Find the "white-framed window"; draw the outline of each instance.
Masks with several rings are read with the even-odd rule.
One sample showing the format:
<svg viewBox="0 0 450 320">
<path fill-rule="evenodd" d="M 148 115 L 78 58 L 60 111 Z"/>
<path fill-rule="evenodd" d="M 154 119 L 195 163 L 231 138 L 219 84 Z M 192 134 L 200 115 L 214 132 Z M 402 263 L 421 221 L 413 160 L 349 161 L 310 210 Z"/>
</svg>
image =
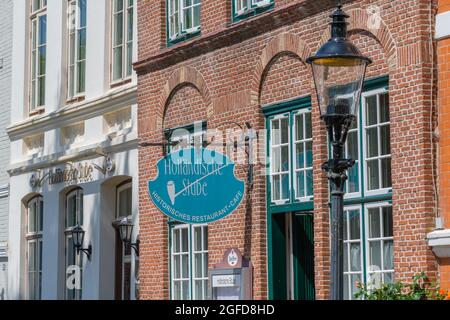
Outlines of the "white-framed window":
<svg viewBox="0 0 450 320">
<path fill-rule="evenodd" d="M 363 252 L 362 235 L 361 212 L 361 208 L 360 204 L 355 206 L 349 206 L 345 208 L 344 213 L 344 299 L 352 299 L 357 291 L 357 287 L 356 282 L 363 282 Z"/>
<path fill-rule="evenodd" d="M 112 83 L 128 79 L 132 74 L 133 44 L 134 36 L 134 20 L 134 0 L 112 0 L 112 79 Z"/>
<path fill-rule="evenodd" d="M 30 91 L 29 112 L 31 114 L 45 107 L 46 70 L 47 44 L 47 0 L 33 0 L 31 3 L 31 10 L 30 14 L 31 30 L 30 46 L 31 50 L 30 59 Z"/>
<path fill-rule="evenodd" d="M 40 196 L 36 196 L 27 203 L 27 225 L 26 240 L 27 244 L 26 248 L 27 252 L 27 298 L 30 300 L 40 300 L 42 295 L 42 260 L 43 244 L 42 240 L 43 234 L 43 198 Z"/>
<path fill-rule="evenodd" d="M 294 171 L 294 180 L 295 198 L 299 200 L 305 199 L 308 200 L 313 196 L 313 150 L 312 127 L 311 111 L 305 107 L 294 114 L 294 148 L 295 152 Z"/>
<path fill-rule="evenodd" d="M 83 95 L 85 91 L 86 75 L 86 65 L 87 23 L 87 0 L 69 0 L 68 29 L 68 99 L 73 99 Z"/>
<path fill-rule="evenodd" d="M 390 283 L 394 282 L 394 249 L 392 206 L 389 202 L 376 202 L 357 205 L 344 206 L 344 299 L 354 299 L 354 294 L 358 291 L 357 286 L 357 282 L 362 282 L 367 284 L 369 288 L 378 288 L 384 283 Z"/>
<path fill-rule="evenodd" d="M 268 118 L 269 138 L 269 148 L 268 152 L 269 160 L 270 191 L 272 204 L 277 205 L 281 205 L 289 203 L 307 202 L 313 200 L 313 149 L 312 126 L 311 107 L 302 107 L 297 110 L 281 113 Z"/>
<path fill-rule="evenodd" d="M 64 232 L 65 236 L 65 275 L 68 276 L 68 270 L 74 267 L 78 268 L 80 277 L 79 281 L 80 287 L 71 288 L 67 287 L 67 282 L 65 282 L 66 287 L 65 290 L 65 296 L 66 300 L 82 300 L 82 276 L 83 254 L 77 254 L 76 250 L 74 249 L 72 233 L 73 228 L 78 225 L 83 226 L 83 190 L 79 188 L 70 192 L 66 195 L 65 208 L 65 228 Z M 70 275 L 75 272 L 70 272 Z"/>
<path fill-rule="evenodd" d="M 382 88 L 363 93 L 362 102 L 362 107 L 364 127 L 363 133 L 364 161 L 364 180 L 366 195 L 371 195 L 389 192 L 392 188 L 391 167 L 390 123 L 389 110 L 389 95 L 386 89 Z"/>
<path fill-rule="evenodd" d="M 116 265 L 120 274 L 120 298 L 123 300 L 131 300 L 131 278 L 132 250 L 131 246 L 124 244 L 119 238 L 116 244 L 122 246 L 120 252 L 120 256 L 116 258 L 116 262 L 120 265 Z M 116 197 L 117 201 L 116 208 L 116 218 L 119 223 L 124 218 L 128 218 L 132 217 L 132 182 L 130 181 L 117 187 L 117 193 Z"/>
<path fill-rule="evenodd" d="M 394 281 L 394 253 L 393 224 L 392 206 L 388 203 L 386 203 L 365 205 L 366 227 L 367 237 L 366 242 L 367 250 L 366 250 L 368 265 L 368 275 L 367 284 L 370 286 L 379 287 L 381 283 L 389 283 Z"/>
<path fill-rule="evenodd" d="M 177 39 L 184 35 L 194 33 L 200 30 L 201 23 L 200 19 L 201 11 L 201 0 L 167 0 L 168 6 L 168 26 L 169 42 Z"/>
<path fill-rule="evenodd" d="M 291 167 L 289 158 L 290 156 L 290 122 L 289 113 L 276 116 L 270 120 L 271 141 L 270 142 L 270 174 L 272 202 L 279 204 L 281 204 L 289 201 L 290 197 L 290 191 L 291 187 L 290 182 L 290 167 Z"/>
<path fill-rule="evenodd" d="M 171 242 L 170 246 L 171 268 L 171 296 L 173 300 L 208 300 L 208 225 L 198 225 L 178 224 L 171 227 Z"/>
<path fill-rule="evenodd" d="M 269 6 L 275 2 L 272 0 L 232 0 L 234 3 L 234 16 L 238 17 L 240 16 L 247 15 L 259 9 L 263 9 L 268 7 Z"/>
</svg>

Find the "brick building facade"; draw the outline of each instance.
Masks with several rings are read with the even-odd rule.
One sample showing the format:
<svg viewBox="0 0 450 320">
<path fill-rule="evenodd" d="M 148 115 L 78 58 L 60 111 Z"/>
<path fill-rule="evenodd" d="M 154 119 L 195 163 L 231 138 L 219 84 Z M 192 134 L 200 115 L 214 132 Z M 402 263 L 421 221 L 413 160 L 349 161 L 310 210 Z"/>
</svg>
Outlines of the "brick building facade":
<svg viewBox="0 0 450 320">
<path fill-rule="evenodd" d="M 138 103 L 139 135 L 142 146 L 139 153 L 140 264 L 140 295 L 141 299 L 205 298 L 205 292 L 198 294 L 196 284 L 208 277 L 204 268 L 199 276 L 191 276 L 195 252 L 180 250 L 186 257 L 186 278 L 175 267 L 178 251 L 173 248 L 174 237 L 189 237 L 198 230 L 173 224 L 150 202 L 146 183 L 157 175 L 155 163 L 163 156 L 162 148 L 151 144 L 164 141 L 164 130 L 182 127 L 201 120 L 209 129 L 224 128 L 232 121 L 243 125 L 248 121 L 256 130 L 269 129 L 268 140 L 258 147 L 258 158 L 263 159 L 267 150 L 271 165 L 258 163 L 255 167 L 254 185 L 237 211 L 225 219 L 203 228 L 202 233 L 207 240 L 207 254 L 202 257 L 211 270 L 228 248 L 237 247 L 254 265 L 253 287 L 255 299 L 280 298 L 327 299 L 330 286 L 328 182 L 320 166 L 329 157 L 325 129 L 320 119 L 310 69 L 305 62 L 329 37 L 328 17 L 335 5 L 335 1 L 283 0 L 246 2 L 247 9 L 240 7 L 240 1 L 222 0 L 201 0 L 201 12 L 192 7 L 193 21 L 189 27 L 180 23 L 175 9 L 179 8 L 181 20 L 188 23 L 181 7 L 176 7 L 177 1 L 160 1 L 140 0 L 138 4 L 139 57 L 134 66 L 138 74 Z M 435 194 L 434 146 L 432 137 L 436 116 L 434 109 L 434 54 L 433 41 L 437 1 L 408 0 L 394 1 L 364 1 L 342 1 L 348 15 L 350 40 L 373 61 L 367 71 L 359 119 L 347 148 L 349 154 L 358 160 L 347 187 L 346 209 L 346 296 L 350 297 L 356 281 L 367 281 L 375 276 L 384 281 L 400 280 L 407 281 L 416 273 L 424 271 L 432 278 L 438 277 L 438 263 L 425 238 L 434 228 L 437 209 Z M 283 138 L 276 143 L 269 130 L 278 126 L 284 128 L 291 138 L 283 146 Z M 236 165 L 237 176 L 246 179 L 247 165 Z M 284 150 L 289 154 L 277 168 L 276 151 L 282 159 Z"/>
</svg>

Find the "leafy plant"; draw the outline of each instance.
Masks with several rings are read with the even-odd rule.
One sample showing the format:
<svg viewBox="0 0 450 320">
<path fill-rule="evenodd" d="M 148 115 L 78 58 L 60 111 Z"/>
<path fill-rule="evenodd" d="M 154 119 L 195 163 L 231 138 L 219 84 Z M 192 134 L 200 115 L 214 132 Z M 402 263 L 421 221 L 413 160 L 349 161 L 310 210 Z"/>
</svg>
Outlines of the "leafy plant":
<svg viewBox="0 0 450 320">
<path fill-rule="evenodd" d="M 450 292 L 439 288 L 435 283 L 429 281 L 428 278 L 424 272 L 423 272 L 412 277 L 412 283 L 406 283 L 399 282 L 382 284 L 380 288 L 373 288 L 373 285 L 360 283 L 357 283 L 357 288 L 358 290 L 355 295 L 355 299 L 376 300 L 450 300 Z"/>
</svg>

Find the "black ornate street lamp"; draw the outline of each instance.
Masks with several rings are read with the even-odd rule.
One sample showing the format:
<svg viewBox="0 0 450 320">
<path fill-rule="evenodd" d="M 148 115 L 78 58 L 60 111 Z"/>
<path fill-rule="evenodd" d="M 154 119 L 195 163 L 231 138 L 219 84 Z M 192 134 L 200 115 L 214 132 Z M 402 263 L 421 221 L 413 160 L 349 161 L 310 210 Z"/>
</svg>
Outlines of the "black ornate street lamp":
<svg viewBox="0 0 450 320">
<path fill-rule="evenodd" d="M 332 145 L 332 158 L 322 165 L 323 170 L 327 172 L 331 187 L 331 282 L 332 288 L 330 294 L 331 300 L 343 300 L 343 276 L 344 268 L 343 231 L 344 213 L 343 208 L 344 186 L 347 179 L 346 171 L 354 165 L 354 159 L 343 159 L 343 151 L 349 129 L 358 112 L 361 93 L 367 65 L 371 63 L 370 59 L 362 55 L 359 51 L 347 38 L 347 24 L 346 20 L 349 16 L 343 12 L 340 2 L 331 16 L 331 38 L 318 51 L 315 55 L 306 60 L 312 67 L 321 117 L 325 122 L 327 128 L 329 140 Z"/>
<path fill-rule="evenodd" d="M 133 230 L 134 226 L 131 220 L 127 218 L 123 218 L 118 224 L 120 237 L 122 241 L 125 245 L 128 245 L 135 250 L 136 255 L 139 256 L 139 247 L 140 241 L 138 238 L 135 243 L 132 243 L 132 238 Z"/>
<path fill-rule="evenodd" d="M 83 248 L 83 245 L 85 236 L 85 232 L 81 226 L 77 225 L 72 229 L 71 234 L 72 232 L 73 245 L 78 255 L 80 252 L 84 252 L 87 256 L 88 260 L 90 260 L 92 251 L 92 246 L 90 245 L 89 244 L 88 248 Z"/>
</svg>

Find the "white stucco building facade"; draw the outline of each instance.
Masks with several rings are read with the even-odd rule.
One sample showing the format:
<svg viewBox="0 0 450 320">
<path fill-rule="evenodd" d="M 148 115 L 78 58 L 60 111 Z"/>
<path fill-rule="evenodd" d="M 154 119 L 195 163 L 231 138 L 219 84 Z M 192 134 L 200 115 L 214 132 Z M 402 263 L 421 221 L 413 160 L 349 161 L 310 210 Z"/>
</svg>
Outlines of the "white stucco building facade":
<svg viewBox="0 0 450 320">
<path fill-rule="evenodd" d="M 0 1 L 0 115 L 0 208 L 0 300 L 6 300 L 8 297 L 7 291 L 8 275 L 8 215 L 9 207 L 8 203 L 9 189 L 9 177 L 6 169 L 9 162 L 9 139 L 6 130 L 10 120 L 9 118 L 11 94 L 11 69 L 12 47 L 12 14 L 13 0 Z"/>
<path fill-rule="evenodd" d="M 122 244 L 116 223 L 126 217 L 134 223 L 133 242 L 138 236 L 138 147 L 136 94 L 137 78 L 130 65 L 137 57 L 136 1 L 124 0 L 14 0 L 11 121 L 7 131 L 11 140 L 9 222 L 9 267 L 8 290 L 10 299 L 135 299 L 138 289 L 137 278 L 138 256 L 135 250 Z M 86 232 L 82 248 L 92 247 L 90 258 L 85 252 L 76 253 L 72 232 L 77 225 Z"/>
</svg>

